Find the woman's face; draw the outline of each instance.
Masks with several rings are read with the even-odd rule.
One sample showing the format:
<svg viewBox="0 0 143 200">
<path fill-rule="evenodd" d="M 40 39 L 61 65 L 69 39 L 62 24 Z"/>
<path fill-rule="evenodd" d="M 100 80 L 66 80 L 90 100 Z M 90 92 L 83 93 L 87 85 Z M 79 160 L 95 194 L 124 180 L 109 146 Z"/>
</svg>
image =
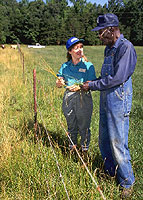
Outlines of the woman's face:
<svg viewBox="0 0 143 200">
<path fill-rule="evenodd" d="M 83 54 L 83 44 L 81 43 L 77 43 L 79 44 L 75 44 L 71 50 L 69 51 L 70 55 L 71 53 L 72 59 L 78 59 L 82 58 Z"/>
</svg>

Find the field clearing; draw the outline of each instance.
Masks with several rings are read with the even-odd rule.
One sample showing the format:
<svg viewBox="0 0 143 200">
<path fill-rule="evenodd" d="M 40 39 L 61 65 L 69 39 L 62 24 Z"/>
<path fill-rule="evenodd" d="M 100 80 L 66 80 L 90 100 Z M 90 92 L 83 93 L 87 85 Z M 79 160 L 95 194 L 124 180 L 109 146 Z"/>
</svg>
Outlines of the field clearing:
<svg viewBox="0 0 143 200">
<path fill-rule="evenodd" d="M 29 49 L 25 46 L 20 47 L 24 55 L 25 76 L 23 81 L 22 59 L 18 50 L 10 49 L 10 46 L 6 46 L 6 49 L 0 49 L 0 126 L 1 130 L 0 137 L 0 199 L 5 200 L 27 200 L 32 199 L 41 200 L 52 199 L 63 200 L 68 199 L 62 181 L 63 179 L 70 198 L 73 200 L 77 199 L 82 200 L 98 200 L 102 199 L 94 184 L 85 169 L 81 167 L 81 163 L 77 157 L 69 155 L 68 140 L 62 125 L 67 128 L 65 119 L 61 109 L 64 88 L 58 89 L 55 85 L 56 78 L 50 73 L 44 70 L 47 67 L 42 59 L 57 73 L 62 63 L 66 61 L 66 48 L 63 46 L 48 46 L 44 49 Z M 143 83 L 143 72 L 142 68 L 143 52 L 143 47 L 136 47 L 138 58 L 136 69 L 132 77 L 133 81 L 133 103 L 130 118 L 129 146 L 132 159 L 132 164 L 136 179 L 132 200 L 143 200 L 143 174 L 142 170 L 143 164 L 143 159 L 142 155 L 143 149 L 143 125 L 143 91 L 142 87 Z M 106 199 L 113 199 L 120 200 L 120 195 L 119 188 L 116 184 L 115 178 L 108 177 L 103 171 L 103 165 L 98 146 L 99 101 L 99 92 L 92 92 L 94 104 L 94 108 L 91 125 L 91 142 L 89 152 L 90 161 L 89 162 L 89 169 L 102 190 Z M 103 60 L 104 46 L 85 46 L 84 50 L 88 60 L 94 64 L 97 76 L 97 78 L 100 74 L 100 70 Z M 37 80 L 37 106 L 38 132 L 39 140 L 35 142 L 34 137 L 33 82 L 33 69 L 36 68 Z M 49 134 L 51 139 L 61 172 L 62 177 L 60 177 L 57 167 L 53 151 L 48 140 L 47 133 Z"/>
</svg>

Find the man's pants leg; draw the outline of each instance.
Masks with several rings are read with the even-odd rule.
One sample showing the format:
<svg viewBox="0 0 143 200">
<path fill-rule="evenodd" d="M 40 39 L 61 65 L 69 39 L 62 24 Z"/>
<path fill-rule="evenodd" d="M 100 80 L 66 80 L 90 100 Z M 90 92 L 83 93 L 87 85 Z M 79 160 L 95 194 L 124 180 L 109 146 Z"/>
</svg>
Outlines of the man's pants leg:
<svg viewBox="0 0 143 200">
<path fill-rule="evenodd" d="M 112 150 L 110 144 L 110 138 L 108 130 L 107 115 L 107 110 L 106 105 L 107 107 L 106 98 L 106 92 L 101 92 L 100 97 L 100 114 L 99 131 L 99 146 L 100 150 L 104 163 L 104 168 L 107 173 L 109 173 L 110 176 L 115 176 L 115 171 L 116 165 L 115 167 L 114 160 L 112 154 Z"/>
<path fill-rule="evenodd" d="M 132 91 L 131 82 L 127 83 L 123 87 L 119 87 L 115 89 L 111 89 L 106 92 L 106 97 L 105 95 L 106 102 L 104 99 L 104 104 L 106 103 L 105 109 L 106 108 L 104 115 L 101 112 L 101 120 L 100 135 L 99 140 L 101 144 L 100 143 L 100 148 L 103 156 L 105 153 L 104 158 L 107 157 L 107 160 L 112 160 L 110 168 L 111 167 L 116 166 L 117 170 L 117 177 L 119 184 L 123 187 L 128 188 L 133 184 L 135 180 L 133 172 L 130 161 L 131 159 L 128 147 L 128 142 L 129 120 L 129 114 L 131 107 L 132 95 Z M 106 126 L 103 128 L 104 125 L 103 122 L 104 121 L 103 116 L 106 117 L 107 123 L 106 121 Z M 105 162 L 105 168 L 108 167 L 109 162 Z M 107 142 L 104 142 L 104 146 L 102 140 L 106 140 L 107 138 Z M 101 98 L 102 101 L 104 98 L 102 94 L 103 99 Z M 103 133 L 106 132 L 106 134 Z"/>
</svg>

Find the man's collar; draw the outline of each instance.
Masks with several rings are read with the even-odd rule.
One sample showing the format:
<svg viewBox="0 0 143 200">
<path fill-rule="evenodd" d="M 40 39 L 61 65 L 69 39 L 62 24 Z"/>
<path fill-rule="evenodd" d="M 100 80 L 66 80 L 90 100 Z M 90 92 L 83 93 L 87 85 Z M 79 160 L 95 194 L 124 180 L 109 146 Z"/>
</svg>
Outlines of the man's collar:
<svg viewBox="0 0 143 200">
<path fill-rule="evenodd" d="M 120 36 L 117 40 L 113 46 L 115 48 L 117 48 L 119 45 L 120 41 L 124 38 L 123 34 L 120 34 Z"/>
</svg>

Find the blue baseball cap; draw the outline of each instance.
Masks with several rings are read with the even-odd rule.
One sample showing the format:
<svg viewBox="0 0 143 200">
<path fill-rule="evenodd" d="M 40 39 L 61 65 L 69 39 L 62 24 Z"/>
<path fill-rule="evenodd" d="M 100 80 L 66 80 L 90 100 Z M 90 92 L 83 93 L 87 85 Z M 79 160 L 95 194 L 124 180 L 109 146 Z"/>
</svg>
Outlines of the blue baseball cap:
<svg viewBox="0 0 143 200">
<path fill-rule="evenodd" d="M 92 31 L 100 31 L 98 30 L 103 29 L 107 27 L 115 27 L 119 26 L 119 22 L 118 17 L 114 14 L 110 13 L 106 13 L 108 14 L 100 15 L 97 19 L 97 28 L 96 26 L 93 30 L 92 28 Z"/>
<path fill-rule="evenodd" d="M 71 37 L 71 38 L 67 40 L 66 45 L 67 50 L 73 45 L 80 42 L 83 43 L 84 41 L 84 39 L 79 39 L 75 37 Z"/>
</svg>

